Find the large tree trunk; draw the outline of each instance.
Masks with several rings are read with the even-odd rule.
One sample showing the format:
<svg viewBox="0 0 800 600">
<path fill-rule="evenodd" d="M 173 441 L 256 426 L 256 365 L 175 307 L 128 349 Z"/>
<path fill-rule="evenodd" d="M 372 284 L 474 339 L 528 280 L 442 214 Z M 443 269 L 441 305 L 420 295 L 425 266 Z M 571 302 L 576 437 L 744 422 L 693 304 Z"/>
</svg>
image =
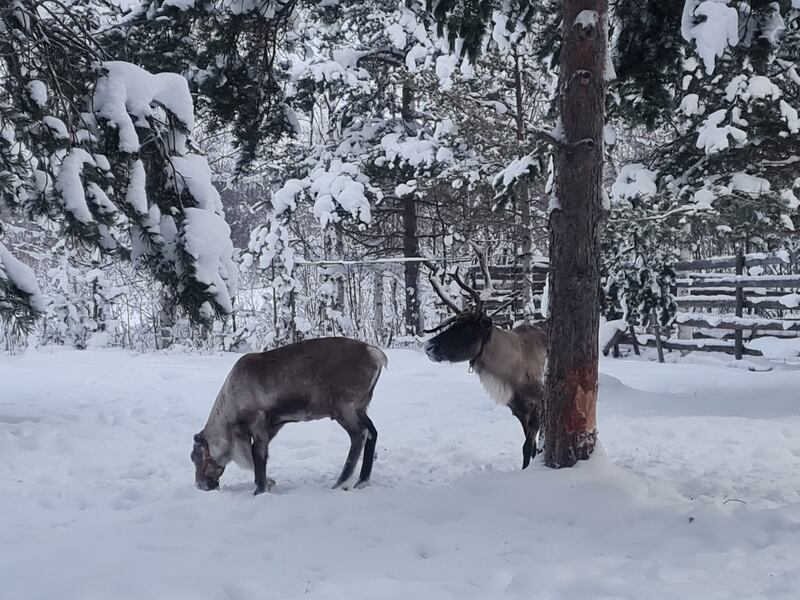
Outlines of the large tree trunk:
<svg viewBox="0 0 800 600">
<path fill-rule="evenodd" d="M 383 272 L 380 268 L 376 268 L 373 274 L 373 305 L 374 321 L 375 337 L 378 344 L 384 344 L 384 277 Z"/>
<path fill-rule="evenodd" d="M 406 262 L 404 266 L 405 300 L 405 311 L 404 316 L 406 335 L 416 335 L 419 331 L 419 322 L 420 318 L 418 284 L 419 262 Z M 419 252 L 417 233 L 417 225 L 416 204 L 414 194 L 402 198 L 403 208 L 403 245 L 405 257 L 417 257 Z"/>
<path fill-rule="evenodd" d="M 404 266 L 405 292 L 405 311 L 404 316 L 406 335 L 416 335 L 421 332 L 421 320 L 418 283 L 419 263 L 415 262 L 406 262 Z M 415 194 L 409 194 L 401 199 L 402 209 L 403 243 L 404 257 L 410 258 L 419 256 L 419 244 L 417 234 L 417 220 Z M 408 132 L 412 132 L 415 128 L 413 110 L 413 91 L 408 80 L 403 84 L 402 91 L 401 115 Z"/>
<path fill-rule="evenodd" d="M 590 457 L 596 441 L 596 404 L 598 385 L 599 268 L 602 209 L 602 184 L 604 107 L 607 0 L 565 0 L 559 80 L 559 110 L 564 131 L 557 136 L 555 158 L 555 202 L 550 213 L 550 285 L 545 406 L 545 463 L 553 468 L 567 467 Z"/>
<path fill-rule="evenodd" d="M 522 266 L 522 280 L 521 284 L 522 300 L 522 307 L 526 318 L 532 318 L 534 312 L 532 292 L 531 252 L 532 248 L 531 231 L 531 218 L 529 184 L 520 187 L 517 197 L 519 208 L 518 237 L 519 241 Z M 525 124 L 523 110 L 522 72 L 521 59 L 515 50 L 514 73 L 516 108 L 516 129 L 517 139 L 521 145 L 525 138 Z"/>
</svg>

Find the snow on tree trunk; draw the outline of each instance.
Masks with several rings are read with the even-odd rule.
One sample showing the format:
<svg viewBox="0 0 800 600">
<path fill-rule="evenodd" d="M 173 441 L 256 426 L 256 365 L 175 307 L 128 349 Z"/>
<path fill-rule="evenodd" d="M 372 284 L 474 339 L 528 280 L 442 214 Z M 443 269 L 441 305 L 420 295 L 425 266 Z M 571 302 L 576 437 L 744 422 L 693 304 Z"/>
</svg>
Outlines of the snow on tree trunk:
<svg viewBox="0 0 800 600">
<path fill-rule="evenodd" d="M 545 463 L 552 468 L 568 467 L 591 456 L 596 440 L 596 405 L 598 385 L 598 353 L 600 246 L 602 207 L 602 136 L 604 120 L 605 60 L 607 41 L 607 0 L 564 0 L 563 41 L 560 59 L 558 104 L 562 130 L 555 156 L 555 199 L 549 220 L 550 251 L 548 345 L 545 403 Z"/>
</svg>

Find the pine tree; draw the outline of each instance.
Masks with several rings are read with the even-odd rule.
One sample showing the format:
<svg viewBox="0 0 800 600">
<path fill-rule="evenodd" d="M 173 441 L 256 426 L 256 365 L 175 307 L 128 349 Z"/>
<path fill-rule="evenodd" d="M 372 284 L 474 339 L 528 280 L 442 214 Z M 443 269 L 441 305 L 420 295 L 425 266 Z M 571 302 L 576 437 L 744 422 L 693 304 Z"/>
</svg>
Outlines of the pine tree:
<svg viewBox="0 0 800 600">
<path fill-rule="evenodd" d="M 657 155 L 656 165 L 667 190 L 690 214 L 689 219 L 695 238 L 715 239 L 721 248 L 745 251 L 778 247 L 800 222 L 796 192 L 800 186 L 794 161 L 800 150 L 800 81 L 795 64 L 800 56 L 800 7 L 789 7 L 789 2 L 738 2 L 734 4 L 692 0 L 685 4 L 681 34 L 691 44 L 692 54 L 683 62 L 682 94 L 678 123 L 681 135 Z"/>
<path fill-rule="evenodd" d="M 193 106 L 185 78 L 173 73 L 152 73 L 131 64 L 113 60 L 102 26 L 119 20 L 112 4 L 88 1 L 43 6 L 28 0 L 16 0 L 0 7 L 0 53 L 3 63 L 0 90 L 0 166 L 0 199 L 7 208 L 27 215 L 32 222 L 42 218 L 59 228 L 64 236 L 119 257 L 131 257 L 170 289 L 169 301 L 182 307 L 193 319 L 204 322 L 231 311 L 231 297 L 236 287 L 236 270 L 231 260 L 232 248 L 219 197 L 211 183 L 209 166 L 196 150 L 189 134 L 194 125 Z"/>
</svg>

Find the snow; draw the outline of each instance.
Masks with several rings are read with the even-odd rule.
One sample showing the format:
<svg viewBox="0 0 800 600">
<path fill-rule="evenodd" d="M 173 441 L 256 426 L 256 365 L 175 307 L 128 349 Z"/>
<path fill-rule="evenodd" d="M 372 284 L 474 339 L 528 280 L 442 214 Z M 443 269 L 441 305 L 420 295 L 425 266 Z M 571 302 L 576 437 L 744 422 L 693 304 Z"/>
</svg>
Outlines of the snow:
<svg viewBox="0 0 800 600">
<path fill-rule="evenodd" d="M 701 209 L 712 209 L 714 200 L 717 198 L 713 191 L 706 188 L 702 188 L 694 192 L 692 198 L 696 208 Z"/>
<path fill-rule="evenodd" d="M 185 251 L 194 258 L 195 280 L 208 285 L 208 291 L 213 294 L 220 306 L 228 313 L 232 311 L 232 298 L 236 291 L 238 272 L 232 259 L 233 247 L 230 237 L 230 229 L 223 217 L 211 211 L 200 208 L 186 208 L 182 227 Z"/>
<path fill-rule="evenodd" d="M 697 114 L 702 114 L 700 107 L 699 95 L 695 94 L 687 94 L 682 100 L 679 110 L 683 112 L 687 116 L 691 116 Z"/>
<path fill-rule="evenodd" d="M 146 175 L 144 166 L 140 159 L 135 160 L 131 169 L 130 178 L 126 195 L 126 200 L 137 213 L 144 215 L 148 215 L 148 205 L 146 191 Z"/>
<path fill-rule="evenodd" d="M 46 304 L 39 287 L 32 269 L 14 257 L 4 244 L 0 240 L 0 277 L 8 280 L 18 289 L 29 296 L 28 302 L 33 309 L 43 314 L 46 309 Z"/>
<path fill-rule="evenodd" d="M 761 327 L 777 325 L 786 330 L 790 329 L 795 322 L 788 320 L 761 318 L 752 316 L 744 317 L 739 317 L 732 313 L 715 313 L 693 312 L 678 312 L 675 317 L 676 323 L 683 323 L 695 320 L 701 320 L 707 322 L 709 325 L 716 326 L 724 322 L 738 324 L 747 327 Z"/>
<path fill-rule="evenodd" d="M 407 38 L 404 27 L 399 23 L 394 23 L 387 27 L 385 32 L 394 47 L 398 49 L 402 50 L 406 47 Z"/>
<path fill-rule="evenodd" d="M 339 221 L 337 210 L 340 209 L 361 223 L 371 223 L 371 212 L 369 202 L 365 194 L 365 187 L 361 182 L 354 180 L 357 176 L 357 170 L 354 165 L 345 163 L 337 159 L 332 161 L 327 167 L 319 166 L 312 170 L 307 179 L 309 193 L 315 198 L 314 211 L 315 216 L 324 228 L 328 223 Z M 297 184 L 292 184 L 287 192 L 287 202 L 288 195 Z M 297 192 L 293 192 L 292 199 L 296 196 Z M 306 181 L 299 184 L 305 187 Z"/>
<path fill-rule="evenodd" d="M 200 208 L 222 214 L 222 205 L 220 197 L 212 182 L 212 173 L 205 157 L 197 154 L 188 154 L 184 156 L 176 156 L 171 158 L 172 165 L 177 175 L 176 180 L 179 192 L 183 192 L 186 187 Z"/>
<path fill-rule="evenodd" d="M 787 127 L 791 133 L 800 133 L 800 118 L 796 109 L 783 100 L 780 100 L 780 111 L 782 116 L 786 121 Z"/>
<path fill-rule="evenodd" d="M 729 0 L 687 0 L 684 5 L 682 20 L 682 36 L 689 42 L 695 41 L 697 53 L 703 61 L 706 70 L 709 75 L 714 73 L 716 59 L 723 56 L 728 46 L 736 46 L 739 40 L 738 35 L 738 13 L 736 8 L 727 5 Z"/>
<path fill-rule="evenodd" d="M 599 333 L 599 348 L 602 350 L 613 338 L 617 332 L 626 332 L 629 326 L 625 319 L 617 319 L 619 320 L 606 321 L 600 322 Z"/>
<path fill-rule="evenodd" d="M 169 72 L 153 74 L 133 64 L 117 61 L 105 61 L 100 66 L 108 72 L 97 80 L 93 99 L 95 115 L 108 121 L 119 130 L 119 145 L 122 152 L 135 153 L 139 148 L 139 140 L 134 126 L 147 127 L 147 118 L 153 115 L 158 109 L 156 105 L 162 105 L 173 114 L 190 132 L 194 125 L 193 105 L 186 79 L 181 75 Z M 177 148 L 179 153 L 183 154 L 183 148 Z"/>
<path fill-rule="evenodd" d="M 196 0 L 165 0 L 162 4 L 162 8 L 167 7 L 174 7 L 182 11 L 192 9 L 196 5 Z"/>
<path fill-rule="evenodd" d="M 634 163 L 625 165 L 621 168 L 615 181 L 611 189 L 611 196 L 615 201 L 619 201 L 630 198 L 648 198 L 654 196 L 657 192 L 656 180 L 657 178 L 657 173 L 647 168 L 642 163 Z"/>
<path fill-rule="evenodd" d="M 528 155 L 513 160 L 501 171 L 494 177 L 493 182 L 494 187 L 505 191 L 509 188 L 528 175 L 535 172 L 537 166 L 537 162 L 532 156 Z"/>
<path fill-rule="evenodd" d="M 731 102 L 738 97 L 746 101 L 753 99 L 778 99 L 781 95 L 781 91 L 779 87 L 773 83 L 767 76 L 755 75 L 748 78 L 746 75 L 740 74 L 733 78 L 730 83 L 726 86 L 726 100 Z"/>
<path fill-rule="evenodd" d="M 767 336 L 748 341 L 748 346 L 761 351 L 765 357 L 773 359 L 792 359 L 800 356 L 800 337 L 792 338 L 782 338 Z"/>
<path fill-rule="evenodd" d="M 774 2 L 769 5 L 773 10 L 772 14 L 765 16 L 760 24 L 761 28 L 760 36 L 768 41 L 768 43 L 774 46 L 778 45 L 782 36 L 786 29 L 786 25 L 781 13 L 779 2 Z"/>
<path fill-rule="evenodd" d="M 795 210 L 800 207 L 800 201 L 797 197 L 792 190 L 783 190 L 781 193 L 781 198 L 787 202 L 787 207 L 791 210 Z"/>
<path fill-rule="evenodd" d="M 603 130 L 603 137 L 605 145 L 612 146 L 616 144 L 617 138 L 616 132 L 613 125 L 609 124 L 605 124 Z"/>
<path fill-rule="evenodd" d="M 428 49 L 424 45 L 417 43 L 407 52 L 405 60 L 406 66 L 409 72 L 414 73 L 418 71 L 418 61 L 423 60 L 426 65 L 430 60 L 430 54 Z"/>
<path fill-rule="evenodd" d="M 69 134 L 66 126 L 62 120 L 56 117 L 49 115 L 45 115 L 42 120 L 44 124 L 50 131 L 55 139 L 65 140 L 69 138 Z"/>
<path fill-rule="evenodd" d="M 408 136 L 401 141 L 397 133 L 391 133 L 384 135 L 381 139 L 380 144 L 386 160 L 392 162 L 399 158 L 410 165 L 416 167 L 423 165 L 429 165 L 433 163 L 435 155 L 436 142 L 432 140 L 423 138 L 422 136 Z"/>
<path fill-rule="evenodd" d="M 27 84 L 26 88 L 31 99 L 39 108 L 43 108 L 47 105 L 48 99 L 48 94 L 46 85 L 42 81 L 34 79 Z"/>
<path fill-rule="evenodd" d="M 589 29 L 597 27 L 599 20 L 599 16 L 596 10 L 582 10 L 576 17 L 573 23 L 573 26 L 578 26 L 584 29 Z"/>
<path fill-rule="evenodd" d="M 89 209 L 81 177 L 84 165 L 94 166 L 95 162 L 91 155 L 81 148 L 72 148 L 63 160 L 55 184 L 56 190 L 60 192 L 65 207 L 77 221 L 85 224 L 92 223 L 94 219 Z"/>
<path fill-rule="evenodd" d="M 746 99 L 755 98 L 762 99 L 769 98 L 776 99 L 781 95 L 781 91 L 779 87 L 772 83 L 770 79 L 765 76 L 755 75 L 750 77 L 744 96 Z"/>
<path fill-rule="evenodd" d="M 45 600 L 172 598 L 202 600 L 310 599 L 451 599 L 704 598 L 795 598 L 800 581 L 796 567 L 800 558 L 800 491 L 793 476 L 800 465 L 800 420 L 796 398 L 797 372 L 784 369 L 754 373 L 708 359 L 706 364 L 659 364 L 646 361 L 602 360 L 598 408 L 602 447 L 588 463 L 556 472 L 535 464 L 525 472 L 519 470 L 520 427 L 507 409 L 494 405 L 465 366 L 435 365 L 415 351 L 389 351 L 390 369 L 382 374 L 370 411 L 379 433 L 372 487 L 350 492 L 329 489 L 346 453 L 347 435 L 329 420 L 287 426 L 271 446 L 269 474 L 279 482 L 272 493 L 254 498 L 250 474 L 228 467 L 219 493 L 194 489 L 190 437 L 202 427 L 217 391 L 237 355 L 203 356 L 166 353 L 143 355 L 111 350 L 51 351 L 0 357 L 0 379 L 5 383 L 0 412 L 1 477 L 0 576 L 5 597 Z"/>
<path fill-rule="evenodd" d="M 736 143 L 743 143 L 746 139 L 746 133 L 742 130 L 730 125 L 718 126 L 725 120 L 727 113 L 725 109 L 721 109 L 709 115 L 698 130 L 698 138 L 696 146 L 702 149 L 709 154 L 727 149 L 730 145 L 728 138 L 732 137 Z"/>
<path fill-rule="evenodd" d="M 780 303 L 788 308 L 792 309 L 800 307 L 800 293 L 790 293 L 785 295 L 775 298 Z M 747 301 L 753 302 L 753 300 L 749 300 Z"/>
<path fill-rule="evenodd" d="M 731 178 L 731 187 L 735 190 L 754 195 L 758 195 L 764 193 L 768 193 L 770 190 L 770 183 L 765 179 L 744 173 L 734 173 Z"/>
<path fill-rule="evenodd" d="M 296 199 L 297 195 L 301 193 L 306 187 L 303 181 L 296 179 L 289 179 L 284 183 L 283 187 L 272 195 L 271 203 L 276 214 L 280 214 L 288 209 L 293 211 L 297 208 Z"/>
</svg>

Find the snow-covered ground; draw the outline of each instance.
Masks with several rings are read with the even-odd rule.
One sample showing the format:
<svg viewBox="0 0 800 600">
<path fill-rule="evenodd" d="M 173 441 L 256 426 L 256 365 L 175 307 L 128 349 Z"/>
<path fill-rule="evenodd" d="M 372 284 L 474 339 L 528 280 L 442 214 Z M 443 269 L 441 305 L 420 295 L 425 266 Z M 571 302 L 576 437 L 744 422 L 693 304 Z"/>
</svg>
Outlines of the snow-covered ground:
<svg viewBox="0 0 800 600">
<path fill-rule="evenodd" d="M 55 350 L 0 357 L 0 597 L 9 600 L 243 600 L 304 598 L 366 600 L 642 599 L 799 598 L 800 583 L 800 371 L 787 367 L 763 373 L 731 368 L 723 363 L 674 364 L 604 359 L 599 414 L 602 447 L 590 462 L 561 472 L 536 466 L 520 472 L 521 428 L 506 409 L 494 405 L 465 366 L 436 366 L 415 351 L 392 351 L 370 411 L 380 435 L 371 488 L 355 491 L 330 490 L 347 451 L 347 435 L 330 421 L 287 426 L 271 447 L 269 474 L 279 482 L 271 494 L 253 497 L 251 476 L 231 465 L 223 476 L 221 493 L 195 490 L 190 453 L 193 434 L 202 427 L 217 390 L 236 357 Z"/>
</svg>

